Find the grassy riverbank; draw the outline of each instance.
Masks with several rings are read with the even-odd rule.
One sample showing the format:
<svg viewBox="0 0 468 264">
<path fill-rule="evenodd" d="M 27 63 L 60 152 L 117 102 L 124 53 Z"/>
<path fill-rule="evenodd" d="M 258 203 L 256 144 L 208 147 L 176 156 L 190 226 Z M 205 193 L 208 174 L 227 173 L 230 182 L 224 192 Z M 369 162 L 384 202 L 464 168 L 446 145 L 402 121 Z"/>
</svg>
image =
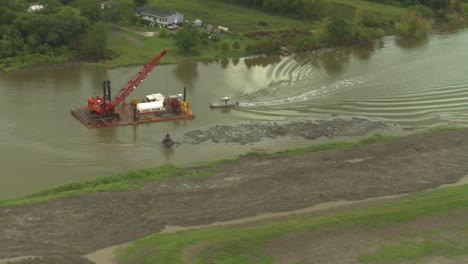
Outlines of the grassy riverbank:
<svg viewBox="0 0 468 264">
<path fill-rule="evenodd" d="M 90 193 L 136 188 L 148 181 L 161 180 L 167 179 L 173 177 L 207 177 L 211 174 L 198 172 L 189 168 L 179 168 L 172 164 L 167 164 L 156 168 L 150 168 L 134 170 L 118 173 L 108 176 L 103 176 L 94 180 L 78 183 L 69 183 L 30 194 L 18 199 L 6 200 L 0 200 L 0 206 L 17 205 L 45 201 L 62 197 Z M 273 153 L 257 152 L 250 152 L 245 154 L 245 156 L 268 156 L 291 155 L 298 155 L 335 149 L 355 147 L 360 145 L 369 144 L 398 139 L 405 136 L 383 136 L 379 134 L 375 134 L 371 136 L 353 141 L 342 141 L 332 142 L 308 146 L 309 147 L 286 150 Z M 464 129 L 460 127 L 449 126 L 445 126 L 417 132 L 413 135 L 436 133 L 440 131 Z M 224 160 L 218 160 L 199 167 L 207 167 L 216 165 L 226 161 Z"/>
<path fill-rule="evenodd" d="M 258 10 L 215 0 L 201 1 L 202 0 L 189 1 L 177 0 L 168 2 L 160 0 L 149 0 L 148 5 L 162 7 L 180 11 L 186 20 L 200 19 L 206 24 L 221 25 L 229 28 L 230 32 L 216 41 L 212 41 L 200 44 L 189 52 L 182 52 L 176 46 L 173 38 L 162 38 L 156 35 L 147 37 L 134 32 L 152 32 L 157 33 L 158 27 L 128 25 L 119 27 L 122 34 L 128 34 L 131 38 L 125 37 L 121 35 L 111 34 L 109 40 L 109 49 L 116 55 L 114 59 L 94 64 L 111 68 L 119 66 L 145 63 L 160 50 L 166 48 L 171 51 L 160 63 L 173 63 L 184 60 L 216 60 L 228 58 L 236 58 L 251 55 L 253 53 L 245 48 L 252 43 L 253 39 L 244 37 L 244 33 L 261 31 L 274 32 L 281 32 L 293 29 L 298 29 L 309 31 L 316 29 L 317 21 L 305 20 L 295 16 L 284 16 L 271 14 Z M 383 21 L 396 21 L 403 15 L 406 9 L 398 7 L 365 1 L 333 0 L 329 16 L 352 19 L 356 8 L 364 8 L 373 12 Z M 238 48 L 233 48 L 235 42 L 240 44 Z M 228 49 L 220 48 L 224 44 Z M 280 37 L 275 35 L 274 40 Z"/>
<path fill-rule="evenodd" d="M 468 254 L 468 244 L 465 238 L 468 233 L 468 225 L 466 221 L 466 209 L 468 205 L 468 184 L 414 194 L 403 200 L 369 208 L 326 216 L 312 217 L 308 216 L 298 217 L 285 221 L 277 221 L 261 225 L 244 227 L 214 228 L 184 231 L 173 234 L 158 234 L 140 239 L 118 250 L 118 263 L 274 263 L 274 260 L 288 260 L 288 263 L 301 263 L 312 258 L 320 262 L 335 258 L 313 254 L 308 255 L 306 251 L 317 252 L 321 245 L 334 238 L 339 248 L 334 249 L 335 245 L 327 249 L 326 255 L 347 253 L 347 258 L 341 259 L 347 263 L 354 260 L 363 263 L 387 262 L 398 263 L 423 263 L 433 257 L 440 259 L 448 258 L 456 262 L 458 258 L 466 258 Z"/>
<path fill-rule="evenodd" d="M 172 164 L 166 164 L 156 168 L 139 169 L 118 173 L 108 176 L 103 176 L 96 179 L 80 183 L 70 183 L 47 189 L 27 195 L 23 198 L 10 200 L 0 200 L 0 206 L 16 205 L 40 202 L 67 196 L 71 196 L 80 194 L 89 193 L 136 188 L 145 181 L 154 180 L 164 180 L 173 177 L 198 177 L 209 176 L 209 174 L 201 174 L 195 173 L 187 169 L 179 168 Z M 356 146 L 364 144 L 373 143 L 390 139 L 395 137 L 385 137 L 375 133 L 373 136 L 353 142 L 334 142 L 315 145 L 305 148 L 287 150 L 276 153 L 250 152 L 246 154 L 247 156 L 262 155 L 300 154 Z M 216 165 L 226 161 L 225 159 L 208 163 L 198 167 L 207 167 Z"/>
</svg>

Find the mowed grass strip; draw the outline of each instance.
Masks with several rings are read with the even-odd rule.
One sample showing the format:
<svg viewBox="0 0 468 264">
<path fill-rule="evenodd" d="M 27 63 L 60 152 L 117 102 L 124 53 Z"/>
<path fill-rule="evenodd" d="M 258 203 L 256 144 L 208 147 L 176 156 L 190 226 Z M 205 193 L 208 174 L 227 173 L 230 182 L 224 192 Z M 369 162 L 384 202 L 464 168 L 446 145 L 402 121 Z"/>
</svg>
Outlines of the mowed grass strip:
<svg viewBox="0 0 468 264">
<path fill-rule="evenodd" d="M 157 234 L 135 241 L 128 246 L 118 249 L 118 263 L 181 263 L 181 258 L 186 249 L 200 247 L 190 255 L 190 263 L 270 263 L 274 260 L 273 256 L 264 255 L 260 249 L 271 240 L 291 233 L 303 231 L 312 231 L 322 227 L 335 228 L 346 228 L 353 230 L 359 228 L 382 228 L 386 226 L 406 223 L 428 216 L 434 217 L 446 215 L 457 209 L 466 209 L 468 205 L 468 185 L 462 185 L 414 194 L 404 200 L 383 205 L 329 216 L 317 217 L 299 217 L 286 221 L 273 222 L 256 226 L 237 228 L 212 228 L 184 231 L 173 234 Z M 428 240 L 418 243 L 413 241 L 403 240 L 400 244 L 392 245 L 383 245 L 379 251 L 375 254 L 362 255 L 359 260 L 364 262 L 373 261 L 390 261 L 400 259 L 419 259 L 433 254 L 450 257 L 468 254 L 468 243 L 453 243 L 449 241 L 434 241 Z M 400 252 L 395 250 L 406 245 L 413 245 L 413 250 L 404 250 Z M 467 228 L 458 229 L 460 237 L 466 237 Z M 435 251 L 428 250 L 440 247 Z M 445 231 L 439 228 L 439 232 Z M 450 227 L 446 227 L 451 231 Z"/>
<path fill-rule="evenodd" d="M 107 67 L 113 67 L 133 65 L 141 65 L 147 63 L 160 52 L 165 49 L 168 49 L 167 54 L 162 58 L 158 64 L 168 64 L 176 62 L 175 53 L 170 48 L 175 46 L 173 38 L 161 38 L 156 36 L 150 37 L 145 37 L 142 35 L 135 35 L 135 33 L 127 31 L 119 31 L 121 34 L 111 33 L 109 34 L 108 41 L 110 49 L 115 53 L 116 57 L 112 60 L 108 61 L 103 64 Z M 127 35 L 138 40 L 139 42 L 126 38 L 121 35 Z"/>
</svg>

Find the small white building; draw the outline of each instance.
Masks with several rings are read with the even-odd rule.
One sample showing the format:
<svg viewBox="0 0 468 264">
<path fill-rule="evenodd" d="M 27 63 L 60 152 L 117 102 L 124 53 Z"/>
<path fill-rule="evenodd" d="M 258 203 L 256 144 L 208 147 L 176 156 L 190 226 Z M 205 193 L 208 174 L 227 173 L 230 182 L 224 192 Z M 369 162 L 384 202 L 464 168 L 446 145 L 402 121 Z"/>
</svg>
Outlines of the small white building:
<svg viewBox="0 0 468 264">
<path fill-rule="evenodd" d="M 202 25 L 202 20 L 198 19 L 194 19 L 192 23 L 193 23 L 193 26 L 197 27 L 201 27 Z"/>
<path fill-rule="evenodd" d="M 42 10 L 44 7 L 44 6 L 37 2 L 33 3 L 32 2 L 28 8 L 28 10 L 29 12 L 38 11 Z"/>
</svg>

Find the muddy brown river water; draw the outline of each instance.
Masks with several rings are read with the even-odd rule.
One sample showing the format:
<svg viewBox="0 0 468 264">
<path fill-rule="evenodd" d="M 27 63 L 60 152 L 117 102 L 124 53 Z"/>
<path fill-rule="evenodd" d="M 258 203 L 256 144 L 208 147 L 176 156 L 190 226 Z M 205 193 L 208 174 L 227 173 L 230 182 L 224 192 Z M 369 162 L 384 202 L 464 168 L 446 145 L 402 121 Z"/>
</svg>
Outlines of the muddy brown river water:
<svg viewBox="0 0 468 264">
<path fill-rule="evenodd" d="M 370 47 L 334 49 L 286 57 L 256 57 L 207 62 L 193 62 L 174 65 L 159 65 L 128 98 L 141 97 L 149 93 L 178 94 L 187 86 L 187 98 L 197 119 L 164 123 L 99 129 L 88 129 L 70 115 L 70 108 L 84 106 L 88 96 L 101 94 L 101 81 L 110 80 L 114 95 L 137 71 L 140 67 L 126 67 L 110 70 L 80 66 L 47 66 L 0 74 L 0 199 L 9 199 L 62 183 L 89 180 L 98 176 L 135 168 L 154 167 L 169 162 L 182 166 L 193 165 L 217 159 L 233 157 L 256 148 L 274 150 L 314 143 L 317 138 L 306 138 L 300 133 L 294 136 L 269 137 L 267 128 L 258 139 L 225 140 L 231 129 L 222 130 L 204 140 L 214 129 L 234 126 L 239 136 L 249 132 L 243 128 L 253 124 L 268 125 L 283 121 L 308 122 L 344 118 L 361 117 L 378 123 L 382 122 L 400 127 L 426 127 L 445 124 L 468 125 L 468 52 L 466 48 L 468 41 L 468 30 L 451 32 L 437 32 L 424 41 L 405 43 L 391 36 Z M 209 108 L 209 102 L 225 96 L 233 97 L 241 103 L 239 107 L 227 110 Z M 162 148 L 160 141 L 168 131 L 179 145 L 171 149 Z"/>
</svg>

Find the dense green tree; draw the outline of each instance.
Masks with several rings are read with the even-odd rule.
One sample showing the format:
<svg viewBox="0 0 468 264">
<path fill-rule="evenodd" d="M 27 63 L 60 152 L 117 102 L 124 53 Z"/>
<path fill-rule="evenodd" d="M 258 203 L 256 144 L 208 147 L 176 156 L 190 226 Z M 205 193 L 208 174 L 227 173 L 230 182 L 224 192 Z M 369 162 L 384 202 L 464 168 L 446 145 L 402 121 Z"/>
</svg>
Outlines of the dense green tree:
<svg viewBox="0 0 468 264">
<path fill-rule="evenodd" d="M 106 52 L 108 37 L 107 33 L 108 31 L 106 25 L 102 23 L 96 23 L 89 32 L 86 38 L 85 44 L 83 48 L 82 54 L 87 57 L 93 57 L 97 59 L 106 58 Z"/>
<path fill-rule="evenodd" d="M 461 7 L 461 11 L 464 16 L 468 16 L 468 3 L 464 3 L 466 4 L 462 4 Z"/>
<path fill-rule="evenodd" d="M 39 3 L 45 7 L 38 12 L 45 13 L 55 13 L 64 5 L 58 0 L 41 0 Z"/>
<path fill-rule="evenodd" d="M 344 43 L 351 40 L 352 38 L 352 28 L 349 23 L 345 20 L 341 18 L 335 17 L 331 18 L 331 19 L 327 29 L 328 31 L 329 40 L 331 43 L 340 44 Z"/>
<path fill-rule="evenodd" d="M 294 12 L 295 10 L 296 1 L 294 0 L 294 3 L 291 3 L 291 1 L 283 0 L 264 0 L 263 3 L 263 7 L 269 10 L 276 11 L 274 12 L 287 13 Z"/>
<path fill-rule="evenodd" d="M 302 35 L 297 38 L 295 43 L 294 48 L 296 51 L 308 51 L 318 49 L 319 45 L 319 44 L 316 39 L 312 36 L 306 35 Z"/>
<path fill-rule="evenodd" d="M 227 52 L 228 51 L 230 47 L 228 43 L 226 42 L 222 42 L 220 46 L 220 48 L 223 52 Z"/>
<path fill-rule="evenodd" d="M 380 22 L 376 14 L 370 10 L 365 8 L 357 8 L 355 12 L 354 22 L 359 25 L 361 25 L 365 27 L 373 27 L 377 26 L 381 23 Z"/>
<path fill-rule="evenodd" d="M 272 54 L 279 53 L 281 50 L 281 45 L 279 41 L 271 38 L 263 38 L 255 40 L 252 42 L 247 44 L 245 48 L 245 51 L 249 53 L 255 53 Z"/>
<path fill-rule="evenodd" d="M 169 35 L 169 33 L 167 29 L 165 28 L 160 28 L 158 31 L 159 37 L 163 38 L 167 38 Z"/>
<path fill-rule="evenodd" d="M 9 0 L 1 0 L 1 7 L 2 7 L 18 12 L 23 11 L 27 9 L 27 4 L 25 1 Z"/>
<path fill-rule="evenodd" d="M 429 21 L 418 14 L 413 12 L 407 12 L 403 17 L 400 23 L 395 24 L 395 29 L 398 35 L 404 37 L 420 39 L 426 36 L 431 30 L 431 25 Z"/>
<path fill-rule="evenodd" d="M 134 6 L 135 6 L 133 1 L 131 0 L 117 0 L 105 5 L 103 8 L 102 13 L 102 17 L 104 21 L 109 22 L 118 22 L 131 21 L 135 16 L 132 10 L 133 10 Z"/>
<path fill-rule="evenodd" d="M 12 25 L 8 25 L 1 28 L 3 29 L 3 33 L 1 41 L 1 45 L 0 54 L 1 54 L 3 58 L 8 57 L 18 56 L 22 54 L 23 46 L 24 46 L 24 42 L 20 32 L 13 26 Z"/>
<path fill-rule="evenodd" d="M 6 39 L 0 39 L 0 58 L 5 58 L 9 57 L 14 56 L 14 50 L 11 43 L 8 39 L 4 38 Z"/>
<path fill-rule="evenodd" d="M 426 18 L 430 18 L 430 17 L 434 16 L 434 11 L 430 8 L 426 6 L 420 4 L 416 4 L 418 5 L 411 6 L 407 8 L 407 10 L 418 14 Z"/>
<path fill-rule="evenodd" d="M 241 46 L 239 42 L 239 40 L 238 42 L 237 40 L 233 42 L 232 47 L 232 48 L 238 50 L 236 49 L 240 49 Z"/>
<path fill-rule="evenodd" d="M 198 36 L 198 32 L 197 29 L 192 26 L 188 25 L 184 25 L 184 28 L 178 31 L 175 35 L 175 42 L 177 46 L 178 47 L 183 50 L 186 51 L 190 50 L 191 48 L 196 46 L 197 45 L 199 40 Z"/>
<path fill-rule="evenodd" d="M 76 0 L 60 0 L 60 2 L 64 5 L 68 5 Z"/>
<path fill-rule="evenodd" d="M 407 6 L 411 6 L 421 4 L 430 8 L 434 10 L 445 10 L 449 8 L 451 4 L 451 0 L 401 0 L 402 5 Z"/>
<path fill-rule="evenodd" d="M 4 7 L 0 7 L 0 28 L 2 25 L 6 25 L 8 24 L 15 19 L 16 15 L 16 12 L 8 8 Z"/>
<path fill-rule="evenodd" d="M 296 0 L 294 5 L 294 9 L 295 9 L 297 14 L 302 17 L 305 18 L 311 18 L 318 19 L 324 17 L 327 13 L 329 9 L 331 6 L 330 2 L 327 0 Z"/>
<path fill-rule="evenodd" d="M 461 0 L 452 0 L 450 4 L 450 11 L 454 13 L 460 13 L 462 12 L 461 7 L 463 3 Z"/>
<path fill-rule="evenodd" d="M 92 24 L 93 24 L 101 20 L 102 14 L 101 2 L 100 1 L 92 0 L 75 0 L 77 1 L 73 2 L 73 6 L 79 9 L 80 11 L 80 15 L 85 17 L 89 19 Z"/>
</svg>

